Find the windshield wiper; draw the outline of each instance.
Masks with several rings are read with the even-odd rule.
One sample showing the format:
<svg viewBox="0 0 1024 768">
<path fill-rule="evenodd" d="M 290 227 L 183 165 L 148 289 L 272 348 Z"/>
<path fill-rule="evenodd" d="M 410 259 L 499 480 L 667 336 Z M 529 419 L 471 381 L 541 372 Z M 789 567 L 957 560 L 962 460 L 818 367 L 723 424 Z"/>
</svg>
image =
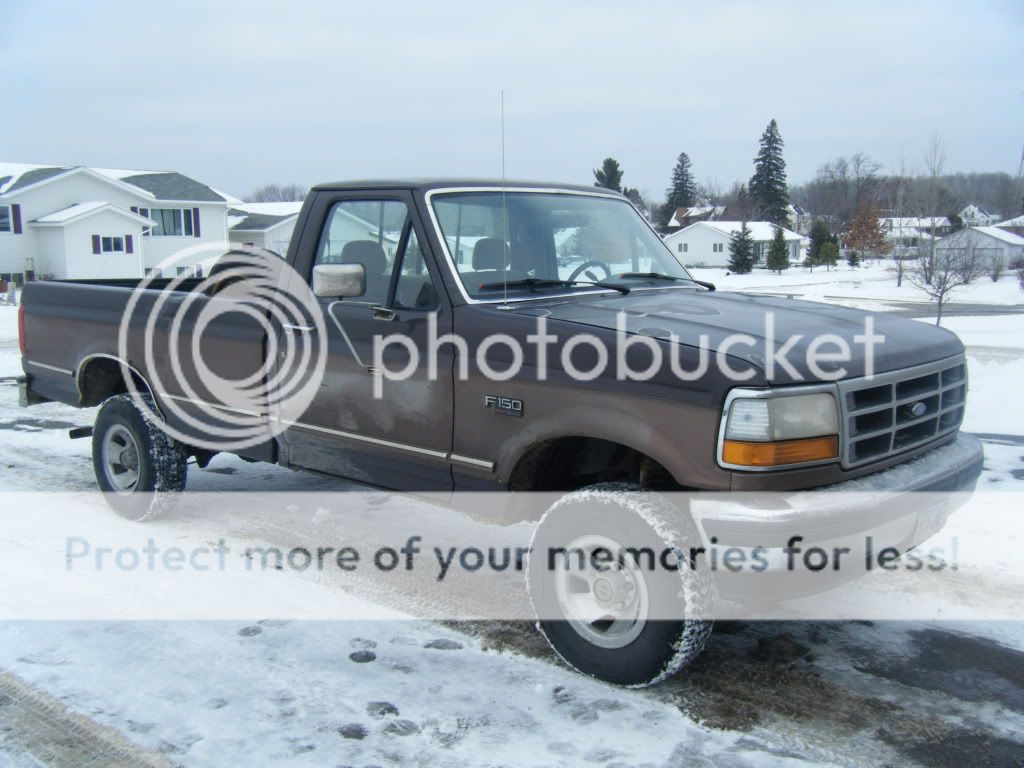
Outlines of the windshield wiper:
<svg viewBox="0 0 1024 768">
<path fill-rule="evenodd" d="M 478 290 L 493 290 L 505 288 L 527 288 L 531 289 L 547 287 L 570 287 L 578 285 L 588 285 L 617 291 L 625 295 L 631 291 L 626 286 L 594 281 L 530 278 L 525 278 L 506 282 L 497 282 L 482 284 Z"/>
<path fill-rule="evenodd" d="M 628 272 L 619 274 L 618 277 L 623 278 L 642 278 L 660 280 L 680 281 L 691 282 L 705 288 L 709 291 L 715 291 L 716 287 L 713 283 L 697 280 L 689 277 L 675 276 L 662 273 L 652 272 Z"/>
</svg>

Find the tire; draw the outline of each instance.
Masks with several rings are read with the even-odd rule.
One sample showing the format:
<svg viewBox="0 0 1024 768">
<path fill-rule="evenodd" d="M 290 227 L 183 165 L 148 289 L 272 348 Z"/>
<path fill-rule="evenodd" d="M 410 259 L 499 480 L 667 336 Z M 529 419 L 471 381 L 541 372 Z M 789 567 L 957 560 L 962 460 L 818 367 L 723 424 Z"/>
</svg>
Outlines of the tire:
<svg viewBox="0 0 1024 768">
<path fill-rule="evenodd" d="M 119 515 L 134 521 L 144 521 L 168 509 L 176 502 L 178 493 L 184 490 L 187 476 L 187 452 L 184 446 L 164 433 L 159 424 L 148 418 L 129 393 L 108 398 L 102 405 L 95 421 L 92 442 L 93 461 L 97 482 L 107 502 Z"/>
<path fill-rule="evenodd" d="M 713 583 L 707 570 L 688 567 L 688 549 L 701 546 L 700 533 L 690 517 L 658 494 L 625 484 L 599 484 L 566 495 L 548 510 L 534 532 L 526 567 L 529 593 L 538 621 L 536 626 L 559 656 L 569 665 L 587 675 L 622 686 L 643 687 L 656 684 L 678 673 L 701 653 L 713 627 L 708 617 L 715 597 Z M 681 563 L 681 567 L 647 567 L 648 560 L 634 552 L 602 570 L 588 554 L 586 573 L 594 579 L 580 578 L 557 566 L 552 570 L 552 552 L 563 551 L 593 553 L 602 547 L 616 551 L 612 544 L 674 554 L 669 564 Z M 572 606 L 586 605 L 585 611 L 605 611 L 609 605 L 616 606 L 598 620 L 582 619 Z"/>
</svg>

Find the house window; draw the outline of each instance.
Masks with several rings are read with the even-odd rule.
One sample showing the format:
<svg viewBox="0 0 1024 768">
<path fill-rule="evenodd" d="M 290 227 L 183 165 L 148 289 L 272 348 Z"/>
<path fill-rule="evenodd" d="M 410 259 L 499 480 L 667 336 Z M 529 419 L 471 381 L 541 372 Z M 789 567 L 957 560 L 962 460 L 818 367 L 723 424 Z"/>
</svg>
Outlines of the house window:
<svg viewBox="0 0 1024 768">
<path fill-rule="evenodd" d="M 124 252 L 124 238 L 119 236 L 117 237 L 101 237 L 101 249 L 103 253 Z"/>
<path fill-rule="evenodd" d="M 194 230 L 192 209 L 163 208 L 159 209 L 139 208 L 139 215 L 151 219 L 157 224 L 144 234 L 155 236 L 193 236 Z"/>
<path fill-rule="evenodd" d="M 713 252 L 716 253 L 723 252 L 724 250 L 724 244 L 720 243 L 714 243 L 713 246 Z"/>
<path fill-rule="evenodd" d="M 9 205 L 0 205 L 0 232 L 12 232 L 12 222 L 11 209 Z"/>
</svg>

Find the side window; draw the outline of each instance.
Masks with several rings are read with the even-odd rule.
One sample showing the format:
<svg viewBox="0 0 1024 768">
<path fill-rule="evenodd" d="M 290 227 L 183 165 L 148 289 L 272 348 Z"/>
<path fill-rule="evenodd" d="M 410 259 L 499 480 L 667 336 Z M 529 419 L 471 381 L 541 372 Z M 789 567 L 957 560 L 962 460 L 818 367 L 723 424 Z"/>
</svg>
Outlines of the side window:
<svg viewBox="0 0 1024 768">
<path fill-rule="evenodd" d="M 386 301 L 396 254 L 409 212 L 404 202 L 388 200 L 365 201 L 345 200 L 335 204 L 329 214 L 318 246 L 315 264 L 362 264 L 366 273 L 366 290 L 363 296 L 344 299 L 348 303 L 363 303 L 382 306 Z"/>
<path fill-rule="evenodd" d="M 414 228 L 412 229 L 400 261 L 399 272 L 397 277 L 394 304 L 395 308 L 429 310 L 437 308 L 437 294 L 427 268 L 423 253 Z"/>
</svg>

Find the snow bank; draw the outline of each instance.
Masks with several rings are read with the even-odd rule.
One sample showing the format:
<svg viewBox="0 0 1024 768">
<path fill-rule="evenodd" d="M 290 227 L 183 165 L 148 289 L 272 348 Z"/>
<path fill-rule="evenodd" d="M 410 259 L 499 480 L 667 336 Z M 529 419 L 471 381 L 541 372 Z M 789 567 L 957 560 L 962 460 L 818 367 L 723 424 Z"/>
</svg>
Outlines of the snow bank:
<svg viewBox="0 0 1024 768">
<path fill-rule="evenodd" d="M 1013 315 L 996 315 L 963 317 L 959 316 L 947 317 L 942 320 L 942 327 L 955 332 L 967 347 L 984 347 L 1010 349 L 1024 349 L 1024 313 Z M 923 318 L 923 322 L 934 323 L 931 319 Z"/>
</svg>

